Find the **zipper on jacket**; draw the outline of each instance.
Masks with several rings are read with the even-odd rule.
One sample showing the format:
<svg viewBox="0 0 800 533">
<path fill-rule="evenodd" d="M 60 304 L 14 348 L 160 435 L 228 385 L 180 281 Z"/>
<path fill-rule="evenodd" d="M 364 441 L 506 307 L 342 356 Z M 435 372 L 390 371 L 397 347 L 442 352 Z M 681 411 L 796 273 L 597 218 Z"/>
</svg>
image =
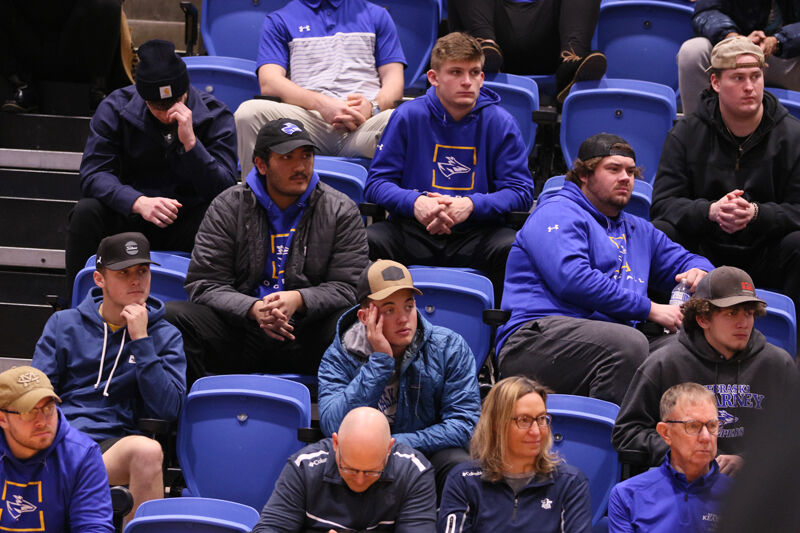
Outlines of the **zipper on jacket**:
<svg viewBox="0 0 800 533">
<path fill-rule="evenodd" d="M 515 495 L 514 500 L 514 506 L 512 516 L 512 522 L 515 522 L 517 513 L 518 505 L 518 496 Z"/>
</svg>

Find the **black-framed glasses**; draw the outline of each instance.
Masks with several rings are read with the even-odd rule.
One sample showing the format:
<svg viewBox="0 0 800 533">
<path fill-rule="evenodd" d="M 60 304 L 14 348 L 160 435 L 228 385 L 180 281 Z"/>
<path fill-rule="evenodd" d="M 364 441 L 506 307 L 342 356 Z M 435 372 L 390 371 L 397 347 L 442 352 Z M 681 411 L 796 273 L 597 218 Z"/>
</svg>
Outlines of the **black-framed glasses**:
<svg viewBox="0 0 800 533">
<path fill-rule="evenodd" d="M 383 469 L 379 470 L 362 470 L 346 467 L 341 464 L 340 452 L 337 450 L 336 458 L 337 460 L 337 465 L 341 473 L 349 475 L 355 475 L 362 474 L 366 477 L 371 478 L 377 478 L 381 476 L 384 471 Z M 384 468 L 386 463 L 384 462 Z"/>
<path fill-rule="evenodd" d="M 677 424 L 682 424 L 685 432 L 691 436 L 699 435 L 704 426 L 711 435 L 717 435 L 721 426 L 719 419 L 714 419 L 704 423 L 696 420 L 665 420 L 664 423 Z"/>
<path fill-rule="evenodd" d="M 551 415 L 547 414 L 544 414 L 537 417 L 532 417 L 527 415 L 523 415 L 511 418 L 519 429 L 524 430 L 529 430 L 535 421 L 540 428 L 545 428 L 550 426 L 552 419 Z"/>
<path fill-rule="evenodd" d="M 31 422 L 37 419 L 40 413 L 46 418 L 51 417 L 56 411 L 56 406 L 55 401 L 51 401 L 39 408 L 34 408 L 29 411 L 25 412 L 13 411 L 15 410 L 0 409 L 2 412 L 19 415 L 24 422 Z"/>
</svg>

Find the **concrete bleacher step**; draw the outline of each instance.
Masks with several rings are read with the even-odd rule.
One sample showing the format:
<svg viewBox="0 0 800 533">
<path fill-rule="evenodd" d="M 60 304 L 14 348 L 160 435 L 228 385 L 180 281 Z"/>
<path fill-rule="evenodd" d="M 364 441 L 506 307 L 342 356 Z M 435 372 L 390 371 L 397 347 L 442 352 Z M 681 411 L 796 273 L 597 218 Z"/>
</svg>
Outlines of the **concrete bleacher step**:
<svg viewBox="0 0 800 533">
<path fill-rule="evenodd" d="M 180 0 L 127 0 L 123 5 L 131 32 L 132 40 L 135 47 L 150 39 L 164 39 L 173 42 L 179 52 L 185 52 L 185 34 L 184 15 L 180 7 Z M 202 0 L 191 0 L 199 12 L 201 10 Z"/>
</svg>

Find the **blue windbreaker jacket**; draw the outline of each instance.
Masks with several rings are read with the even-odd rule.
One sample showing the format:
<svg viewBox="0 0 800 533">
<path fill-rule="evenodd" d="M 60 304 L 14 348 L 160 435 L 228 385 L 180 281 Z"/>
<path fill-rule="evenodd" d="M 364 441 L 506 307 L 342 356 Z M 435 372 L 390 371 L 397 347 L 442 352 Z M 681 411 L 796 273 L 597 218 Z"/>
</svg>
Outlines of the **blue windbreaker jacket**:
<svg viewBox="0 0 800 533">
<path fill-rule="evenodd" d="M 113 334 L 97 310 L 103 297 L 101 288 L 95 286 L 77 308 L 57 312 L 49 319 L 35 348 L 32 365 L 47 374 L 55 390 L 62 400 L 61 408 L 72 425 L 96 441 L 139 433 L 137 426 L 138 419 L 143 417 L 158 418 L 170 421 L 177 419 L 186 391 L 185 375 L 186 363 L 181 335 L 176 328 L 163 319 L 165 308 L 163 302 L 152 297 L 147 299 L 148 317 L 148 337 L 132 341 L 123 327 Z"/>
<path fill-rule="evenodd" d="M 416 353 L 406 361 L 400 371 L 397 409 L 391 430 L 396 441 L 412 447 L 426 454 L 430 454 L 442 449 L 455 447 L 466 448 L 480 414 L 481 407 L 473 353 L 463 338 L 449 329 L 432 325 L 418 313 L 418 327 L 423 328 L 423 339 Z M 377 408 L 380 397 L 395 370 L 395 359 L 389 354 L 374 352 L 366 358 L 346 352 L 340 337 L 357 319 L 357 307 L 349 311 L 340 318 L 335 339 L 323 356 L 319 369 L 319 408 L 321 429 L 327 437 L 337 430 L 344 416 L 355 407 L 366 406 Z"/>
<path fill-rule="evenodd" d="M 666 292 L 674 288 L 676 275 L 695 267 L 707 271 L 715 268 L 707 259 L 691 253 L 669 239 L 648 221 L 624 212 L 614 219 L 600 213 L 573 182 L 566 182 L 561 190 L 545 199 L 534 211 L 518 233 L 507 260 L 502 308 L 513 311 L 510 320 L 498 330 L 497 353 L 511 333 L 523 324 L 534 319 L 555 315 L 622 323 L 631 325 L 647 319 L 651 307 L 647 291 L 649 285 Z"/>
<path fill-rule="evenodd" d="M 367 200 L 381 205 L 393 214 L 413 219 L 413 206 L 417 197 L 424 192 L 434 192 L 452 196 L 469 196 L 474 204 L 474 211 L 465 223 L 486 221 L 501 222 L 509 211 L 528 211 L 533 202 L 533 181 L 528 170 L 526 149 L 518 126 L 514 118 L 499 105 L 500 97 L 488 88 L 481 89 L 474 109 L 458 122 L 443 108 L 432 86 L 424 96 L 404 104 L 393 111 L 371 164 L 365 191 Z"/>
<path fill-rule="evenodd" d="M 52 445 L 25 460 L 17 459 L 10 451 L 4 432 L 0 430 L 0 480 L 3 486 L 0 498 L 0 530 L 5 531 L 39 531 L 69 533 L 113 533 L 112 509 L 108 478 L 98 445 L 87 436 L 70 426 L 60 409 L 58 429 Z"/>
</svg>

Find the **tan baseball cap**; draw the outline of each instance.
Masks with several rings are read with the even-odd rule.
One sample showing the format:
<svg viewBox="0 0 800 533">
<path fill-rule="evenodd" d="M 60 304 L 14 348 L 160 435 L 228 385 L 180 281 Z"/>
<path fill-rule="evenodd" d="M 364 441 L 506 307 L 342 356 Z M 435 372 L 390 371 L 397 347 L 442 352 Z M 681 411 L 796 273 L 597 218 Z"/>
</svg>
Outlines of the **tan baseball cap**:
<svg viewBox="0 0 800 533">
<path fill-rule="evenodd" d="M 362 302 L 367 298 L 374 300 L 381 300 L 388 297 L 395 292 L 402 289 L 409 289 L 418 295 L 423 294 L 420 290 L 414 287 L 412 278 L 408 269 L 399 262 L 388 260 L 378 260 L 367 267 L 362 274 L 358 284 L 358 301 Z"/>
<path fill-rule="evenodd" d="M 721 41 L 714 46 L 711 53 L 711 64 L 707 71 L 714 69 L 722 70 L 727 69 L 758 67 L 765 67 L 765 57 L 761 48 L 744 36 L 734 36 Z M 737 58 L 743 54 L 755 56 L 757 61 L 737 64 Z"/>
<path fill-rule="evenodd" d="M 42 371 L 30 366 L 19 366 L 0 373 L 0 409 L 11 410 L 21 412 L 30 412 L 41 399 L 51 397 L 60 403 L 60 398 L 56 395 L 49 379 Z"/>
</svg>

